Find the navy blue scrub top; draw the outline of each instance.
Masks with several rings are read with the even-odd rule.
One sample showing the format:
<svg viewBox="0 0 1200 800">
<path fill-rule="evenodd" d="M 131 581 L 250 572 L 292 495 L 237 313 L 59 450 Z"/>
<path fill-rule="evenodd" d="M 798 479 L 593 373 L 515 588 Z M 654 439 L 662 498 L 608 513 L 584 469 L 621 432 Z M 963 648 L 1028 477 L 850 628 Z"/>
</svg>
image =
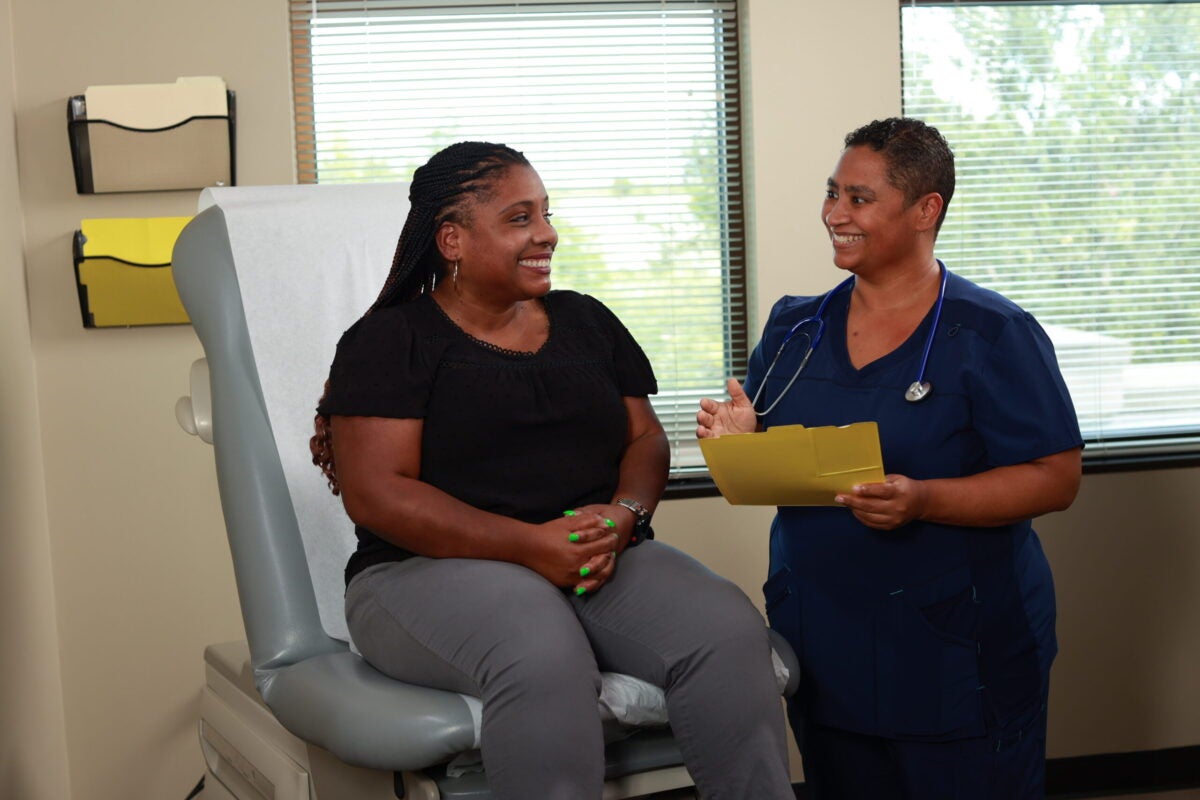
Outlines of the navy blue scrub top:
<svg viewBox="0 0 1200 800">
<path fill-rule="evenodd" d="M 769 621 L 797 650 L 803 674 L 799 711 L 820 724 L 887 738 L 944 741 L 1006 731 L 1041 708 L 1055 651 L 1053 587 L 1048 564 L 1029 521 L 995 528 L 970 528 L 916 521 L 892 531 L 870 530 L 841 507 L 780 507 L 771 528 L 769 579 L 764 587 Z M 835 294 L 825 312 L 825 334 L 797 382 L 761 424 L 841 425 L 872 420 L 878 422 L 885 471 L 922 479 L 962 477 L 1082 446 L 1077 419 L 1049 339 L 1033 317 L 1002 296 L 949 273 L 941 317 L 925 371 L 933 392 L 918 404 L 904 400 L 905 389 L 916 379 L 934 310 L 895 351 L 857 370 L 851 365 L 845 336 L 850 291 Z M 752 398 L 787 332 L 798 321 L 815 313 L 823 297 L 784 297 L 775 304 L 760 342 L 751 357 L 745 387 Z M 800 335 L 791 341 L 768 378 L 757 408 L 768 408 L 792 377 L 807 346 Z"/>
</svg>

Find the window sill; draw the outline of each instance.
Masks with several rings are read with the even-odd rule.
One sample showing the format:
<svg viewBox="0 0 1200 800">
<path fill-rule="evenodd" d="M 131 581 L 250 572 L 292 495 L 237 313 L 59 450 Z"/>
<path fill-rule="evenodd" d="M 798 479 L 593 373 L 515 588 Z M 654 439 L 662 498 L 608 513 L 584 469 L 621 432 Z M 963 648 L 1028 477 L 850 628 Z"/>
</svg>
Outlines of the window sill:
<svg viewBox="0 0 1200 800">
<path fill-rule="evenodd" d="M 1083 475 L 1200 467 L 1200 452 L 1166 453 L 1133 455 L 1107 454 L 1088 458 L 1085 451 Z M 710 476 L 705 473 L 671 479 L 664 492 L 663 500 L 691 499 L 721 496 Z"/>
</svg>

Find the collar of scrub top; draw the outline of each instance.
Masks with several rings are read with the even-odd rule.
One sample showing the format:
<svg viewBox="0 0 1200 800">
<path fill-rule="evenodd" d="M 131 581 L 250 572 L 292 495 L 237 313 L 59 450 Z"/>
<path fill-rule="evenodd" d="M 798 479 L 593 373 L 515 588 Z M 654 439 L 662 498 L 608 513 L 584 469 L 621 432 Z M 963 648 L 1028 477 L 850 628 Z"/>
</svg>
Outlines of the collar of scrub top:
<svg viewBox="0 0 1200 800">
<path fill-rule="evenodd" d="M 855 277 L 851 276 L 839 284 L 826 294 L 814 315 L 802 319 L 791 327 L 777 351 L 762 380 L 752 402 L 757 416 L 766 416 L 776 407 L 797 380 L 823 336 L 825 325 L 824 314 L 832 298 L 841 291 L 854 287 Z M 798 368 L 780 394 L 766 410 L 759 412 L 757 407 L 770 375 L 787 345 L 797 334 L 808 339 L 808 346 Z M 926 338 L 921 364 L 915 381 L 906 389 L 904 396 L 907 401 L 916 403 L 924 399 L 932 392 L 932 385 L 924 379 L 929 356 L 941 316 L 948 272 L 943 262 L 939 258 L 940 282 L 932 324 Z M 814 324 L 817 328 L 811 333 L 801 329 Z"/>
</svg>

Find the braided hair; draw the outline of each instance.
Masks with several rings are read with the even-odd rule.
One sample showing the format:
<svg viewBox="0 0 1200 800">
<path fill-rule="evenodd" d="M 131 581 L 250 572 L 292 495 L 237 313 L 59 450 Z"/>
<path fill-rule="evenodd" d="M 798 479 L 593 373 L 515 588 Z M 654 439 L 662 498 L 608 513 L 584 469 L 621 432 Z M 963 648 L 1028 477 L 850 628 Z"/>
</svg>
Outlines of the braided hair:
<svg viewBox="0 0 1200 800">
<path fill-rule="evenodd" d="M 432 289 L 446 270 L 439 249 L 434 245 L 435 234 L 446 221 L 469 226 L 471 204 L 488 199 L 497 180 L 512 166 L 531 166 L 522 153 L 504 145 L 481 142 L 459 142 L 438 152 L 414 172 L 409 193 L 410 209 L 401 232 L 390 271 L 379 295 L 364 316 L 378 309 L 411 301 L 428 288 Z M 328 416 L 318 412 L 314 419 L 314 434 L 309 441 L 313 463 L 322 470 L 334 495 L 341 494 L 333 457 L 332 432 Z M 328 379 L 318 406 L 324 404 L 330 388 Z"/>
</svg>

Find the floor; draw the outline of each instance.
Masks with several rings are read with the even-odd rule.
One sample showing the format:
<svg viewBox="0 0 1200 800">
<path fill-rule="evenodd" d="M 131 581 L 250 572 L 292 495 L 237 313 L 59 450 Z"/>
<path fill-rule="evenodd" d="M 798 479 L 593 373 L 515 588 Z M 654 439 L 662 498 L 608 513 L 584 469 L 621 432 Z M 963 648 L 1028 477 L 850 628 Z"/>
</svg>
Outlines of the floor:
<svg viewBox="0 0 1200 800">
<path fill-rule="evenodd" d="M 1102 795 L 1103 800 L 1200 800 L 1200 788 L 1184 790 L 1132 795 Z M 675 792 L 660 793 L 651 796 L 653 800 L 692 800 L 695 796 L 690 790 L 679 790 Z M 650 800 L 650 798 L 640 798 L 637 800 Z M 1082 800 L 1082 796 L 1077 799 Z"/>
<path fill-rule="evenodd" d="M 1132 795 L 1114 795 L 1090 796 L 1109 800 L 1200 800 L 1200 788 L 1192 789 L 1160 792 Z M 675 792 L 658 793 L 647 798 L 639 798 L 638 800 L 687 800 L 692 800 L 696 796 L 689 790 L 679 790 Z M 1080 800 L 1084 799 L 1080 796 L 1071 796 Z"/>
<path fill-rule="evenodd" d="M 1133 795 L 1105 796 L 1105 800 L 1200 800 L 1200 789 L 1190 789 L 1186 790 L 1172 791 Z"/>
</svg>

